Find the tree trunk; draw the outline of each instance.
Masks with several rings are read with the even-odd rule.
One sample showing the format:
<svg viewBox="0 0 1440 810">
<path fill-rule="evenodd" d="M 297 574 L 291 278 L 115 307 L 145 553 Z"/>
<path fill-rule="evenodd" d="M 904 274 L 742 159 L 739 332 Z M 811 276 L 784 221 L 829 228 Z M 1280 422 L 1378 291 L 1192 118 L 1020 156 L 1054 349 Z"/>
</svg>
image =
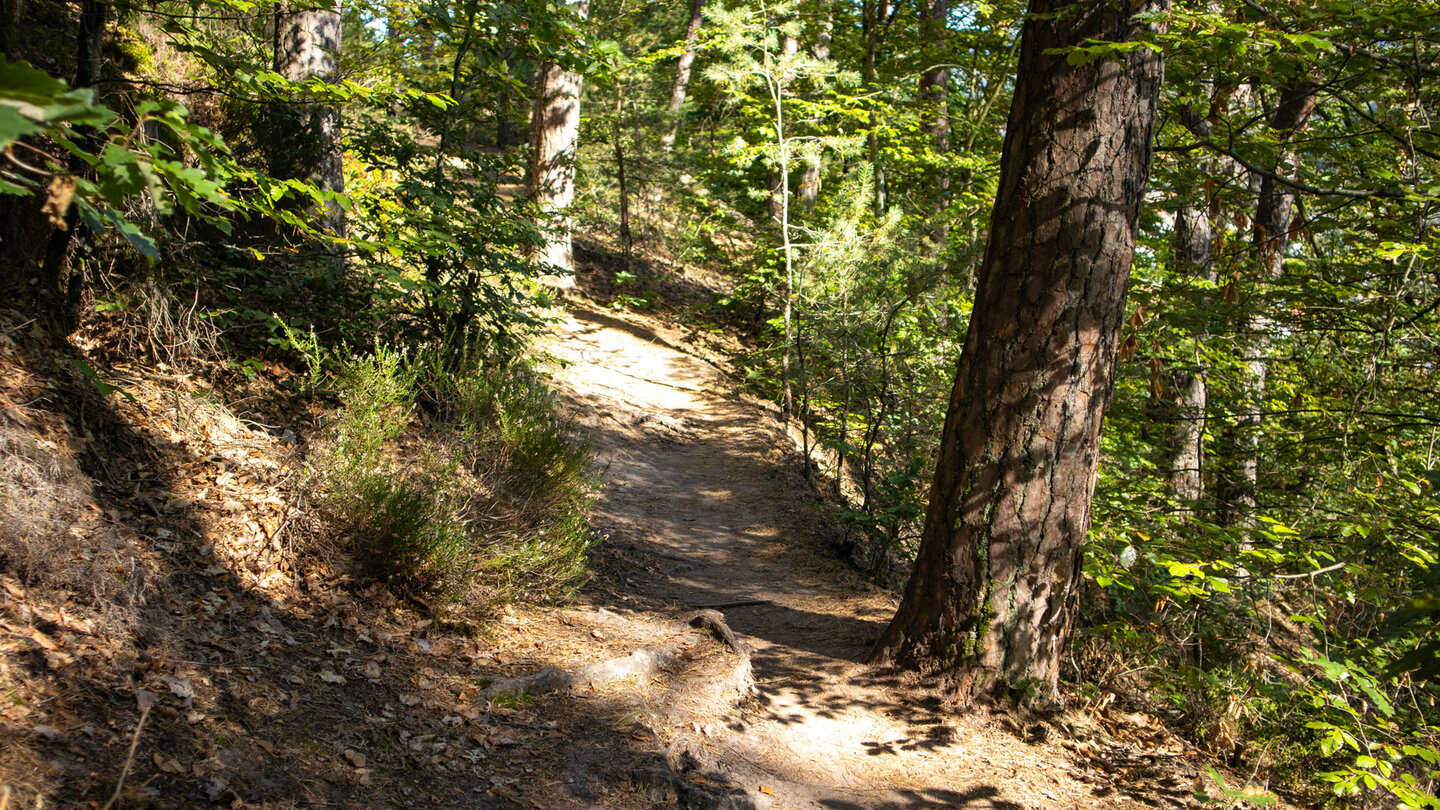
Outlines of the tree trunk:
<svg viewBox="0 0 1440 810">
<path fill-rule="evenodd" d="M 511 113 L 511 99 L 509 83 L 502 85 L 496 101 L 496 129 L 495 148 L 502 151 L 509 149 L 515 139 L 515 129 Z M 516 57 L 516 47 L 512 45 L 506 50 L 505 61 L 507 68 L 507 75 L 512 75 L 518 61 Z"/>
<path fill-rule="evenodd" d="M 627 273 L 632 272 L 633 258 L 632 236 L 630 224 L 629 195 L 626 179 L 626 168 L 622 132 L 619 120 L 619 106 L 617 102 L 617 114 L 612 130 L 612 142 L 616 165 L 618 182 L 620 217 L 619 233 L 624 251 L 624 268 Z"/>
<path fill-rule="evenodd" d="M 922 74 L 919 86 L 919 97 L 925 105 L 926 127 L 933 139 L 936 153 L 943 157 L 949 150 L 950 129 L 948 111 L 948 93 L 949 71 L 942 67 L 935 67 Z M 937 174 L 937 192 L 931 214 L 933 219 L 928 236 L 931 249 L 937 252 L 943 247 L 948 235 L 948 228 L 941 218 L 948 204 L 950 180 L 948 173 L 942 168 Z M 922 27 L 927 41 L 933 44 L 943 39 L 948 11 L 948 0 L 932 0 Z"/>
<path fill-rule="evenodd" d="M 1198 502 L 1203 494 L 1204 437 L 1208 394 L 1206 379 L 1198 368 L 1174 372 L 1171 376 L 1175 391 L 1175 424 L 1172 436 L 1172 455 L 1169 472 L 1171 490 L 1176 499 L 1187 504 Z M 1206 206 L 1183 205 L 1176 211 L 1172 249 L 1172 262 L 1177 272 L 1214 282 L 1216 278 L 1212 257 L 1213 231 Z"/>
<path fill-rule="evenodd" d="M 890 0 L 865 0 L 862 4 L 862 32 L 864 37 L 865 51 L 862 66 L 862 87 L 867 94 L 872 92 L 876 77 L 876 65 L 878 54 L 883 42 L 890 9 Z M 867 101 L 868 113 L 867 152 L 872 167 L 873 187 L 872 205 L 874 214 L 877 218 L 883 215 L 888 206 L 888 191 L 885 171 L 880 161 L 881 146 L 878 130 L 879 125 L 878 118 L 871 102 Z"/>
<path fill-rule="evenodd" d="M 781 176 L 789 171 L 788 161 L 783 161 L 785 165 L 771 168 L 768 180 L 769 199 L 771 219 L 783 229 L 788 207 L 788 177 Z M 782 34 L 779 45 L 781 58 L 798 53 L 799 43 L 795 37 Z M 782 98 L 787 94 L 787 86 L 794 77 L 782 71 L 778 78 L 778 92 Z"/>
<path fill-rule="evenodd" d="M 530 187 L 538 202 L 545 220 L 540 224 L 549 231 L 541 260 L 560 271 L 560 275 L 548 277 L 546 282 L 560 289 L 571 289 L 575 283 L 572 239 L 573 223 L 568 211 L 574 199 L 576 159 L 579 132 L 582 77 L 555 64 L 542 64 L 537 73 L 537 99 L 531 123 Z M 589 0 L 580 0 L 571 7 L 582 20 L 588 16 Z"/>
<path fill-rule="evenodd" d="M 80 311 L 83 301 L 83 279 L 76 268 L 71 267 L 70 256 L 88 242 L 89 230 L 79 219 L 78 207 L 72 204 L 66 208 L 62 226 L 51 232 L 40 271 L 35 303 L 39 313 L 48 318 L 60 333 L 68 335 L 78 327 Z M 94 0 L 82 0 L 76 43 L 77 67 L 72 87 L 79 89 L 95 86 L 101 75 L 103 38 L 108 18 L 108 4 Z M 87 170 L 85 162 L 73 154 L 67 162 L 71 175 L 78 175 Z M 85 128 L 86 137 L 84 141 L 87 151 L 98 152 L 100 146 L 93 130 Z"/>
<path fill-rule="evenodd" d="M 289 11 L 277 4 L 275 14 L 275 71 L 291 81 L 330 80 L 337 78 L 337 57 L 341 43 L 341 18 L 338 1 L 332 9 L 308 9 Z M 326 105 L 310 104 L 295 112 L 280 140 L 279 176 L 308 179 L 324 190 L 339 193 L 344 191 L 343 150 L 340 140 L 340 118 L 338 109 Z M 329 203 L 320 213 L 320 227 L 343 238 L 346 228 L 344 212 L 336 203 Z"/>
<path fill-rule="evenodd" d="M 803 210 L 808 213 L 813 211 L 822 187 L 823 169 L 823 153 L 821 147 L 806 149 L 803 159 L 801 180 L 798 192 L 800 202 Z M 822 3 L 821 12 L 826 17 L 819 22 L 815 43 L 811 47 L 812 54 L 817 61 L 828 62 L 831 56 L 834 22 L 828 16 L 828 10 Z"/>
<path fill-rule="evenodd" d="M 1039 703 L 1056 700 L 1059 669 L 1078 595 L 1082 546 L 1088 529 L 1103 415 L 1109 403 L 1137 221 L 1149 176 L 1152 126 L 1163 64 L 1148 48 L 1074 67 L 1053 51 L 1092 41 L 1128 42 L 1144 30 L 1137 13 L 1169 4 L 1098 3 L 1032 0 L 1024 28 L 1015 92 L 1002 155 L 999 188 L 974 308 L 946 417 L 919 554 L 896 616 L 872 652 L 869 660 L 947 676 L 964 700 L 1007 687 L 1027 690 Z"/>
<path fill-rule="evenodd" d="M 667 109 L 669 127 L 662 139 L 662 144 L 666 152 L 672 151 L 678 132 L 680 112 L 685 100 L 693 64 L 695 60 L 699 33 L 703 23 L 703 11 L 704 0 L 692 0 L 689 20 L 685 41 L 685 48 L 678 62 L 676 74 Z"/>
<path fill-rule="evenodd" d="M 1232 448 L 1234 455 L 1225 506 L 1234 525 L 1252 526 L 1257 505 L 1261 419 L 1267 387 L 1268 359 L 1271 344 L 1268 319 L 1254 308 L 1240 325 L 1242 333 L 1251 334 L 1245 366 L 1248 372 L 1239 388 L 1240 412 L 1235 421 Z M 1252 228 L 1252 245 L 1256 258 L 1256 280 L 1261 286 L 1279 279 L 1289 242 L 1294 196 L 1292 189 L 1265 176 L 1261 181 Z M 1285 88 L 1269 125 L 1285 141 L 1305 130 L 1316 103 L 1316 85 L 1306 80 Z M 1276 159 L 1276 171 L 1283 175 L 1294 175 L 1295 154 L 1283 149 Z"/>
<path fill-rule="evenodd" d="M 803 158 L 802 173 L 798 192 L 801 205 L 805 212 L 812 212 L 817 203 L 822 181 L 822 159 L 819 151 L 805 153 Z"/>
</svg>

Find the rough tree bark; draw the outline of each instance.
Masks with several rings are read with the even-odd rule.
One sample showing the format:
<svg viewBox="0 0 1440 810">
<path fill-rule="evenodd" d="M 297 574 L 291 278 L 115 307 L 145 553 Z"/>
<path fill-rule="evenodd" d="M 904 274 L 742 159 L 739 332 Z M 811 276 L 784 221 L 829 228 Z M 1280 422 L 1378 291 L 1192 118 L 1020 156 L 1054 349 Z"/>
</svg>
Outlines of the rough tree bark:
<svg viewBox="0 0 1440 810">
<path fill-rule="evenodd" d="M 680 111 L 685 101 L 693 64 L 696 57 L 698 38 L 703 22 L 703 14 L 704 0 L 692 0 L 684 50 L 678 62 L 674 81 L 667 109 L 669 128 L 662 138 L 663 149 L 668 152 L 672 150 L 678 133 Z"/>
<path fill-rule="evenodd" d="M 1137 13 L 1169 4 L 1167 0 L 1147 4 L 1032 0 L 1023 33 L 1016 87 L 1002 155 L 1000 182 L 974 308 L 947 412 L 919 554 L 896 615 L 869 658 L 948 678 L 963 701 L 1007 687 L 1026 690 L 1040 703 L 1056 699 L 1060 660 L 1068 639 L 1080 578 L 1081 548 L 1088 529 L 1102 419 L 1110 398 L 1138 217 L 1149 176 L 1152 130 L 1163 61 L 1147 48 L 1071 67 L 1063 54 L 1046 53 L 1088 41 L 1133 42 L 1144 30 Z"/>
<path fill-rule="evenodd" d="M 541 224 L 549 230 L 546 246 L 539 258 L 547 264 L 560 270 L 562 274 L 546 279 L 553 286 L 564 290 L 575 285 L 572 237 L 573 223 L 568 211 L 574 199 L 575 185 L 575 161 L 578 145 L 582 76 L 553 63 L 540 65 L 537 73 L 536 102 L 531 120 L 529 184 L 545 219 Z M 588 17 L 589 0 L 580 0 L 570 6 L 580 19 Z"/>
<path fill-rule="evenodd" d="M 277 144 L 277 176 L 306 178 L 326 191 L 344 192 L 343 152 L 340 140 L 340 117 L 337 109 L 328 105 L 310 104 L 293 111 Z M 335 79 L 338 71 L 337 58 L 341 43 L 341 23 L 339 2 L 333 8 L 290 10 L 278 4 L 275 11 L 274 48 L 275 71 L 291 81 L 302 82 L 318 79 L 329 81 Z M 321 217 L 321 227 L 338 236 L 344 236 L 346 227 L 343 209 L 333 203 L 326 206 Z"/>
</svg>

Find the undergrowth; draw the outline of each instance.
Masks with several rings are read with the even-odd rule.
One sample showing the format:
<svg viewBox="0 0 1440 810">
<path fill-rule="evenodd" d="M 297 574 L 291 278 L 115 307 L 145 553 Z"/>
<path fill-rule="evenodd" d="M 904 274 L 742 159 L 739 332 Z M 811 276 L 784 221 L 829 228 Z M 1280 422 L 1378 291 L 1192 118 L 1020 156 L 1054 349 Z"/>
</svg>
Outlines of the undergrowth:
<svg viewBox="0 0 1440 810">
<path fill-rule="evenodd" d="M 480 590 L 485 599 L 562 597 L 579 584 L 593 539 L 586 520 L 598 486 L 588 470 L 589 448 L 572 440 L 557 415 L 552 397 L 532 368 L 520 363 L 475 363 L 452 367 L 431 351 L 407 354 L 379 345 L 372 353 L 341 360 L 336 382 L 342 406 L 326 430 L 312 459 L 319 502 L 364 571 L 403 591 L 458 600 Z"/>
</svg>

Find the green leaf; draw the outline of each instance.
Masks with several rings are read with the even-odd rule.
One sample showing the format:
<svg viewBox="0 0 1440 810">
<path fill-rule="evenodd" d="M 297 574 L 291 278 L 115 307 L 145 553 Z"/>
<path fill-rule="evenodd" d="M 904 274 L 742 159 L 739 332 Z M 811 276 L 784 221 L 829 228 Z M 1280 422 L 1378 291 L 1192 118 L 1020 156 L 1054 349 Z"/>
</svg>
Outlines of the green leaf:
<svg viewBox="0 0 1440 810">
<path fill-rule="evenodd" d="M 0 98 L 16 99 L 38 105 L 50 104 L 55 97 L 64 94 L 67 90 L 66 84 L 48 74 L 34 68 L 24 61 L 10 63 L 0 56 Z"/>
<path fill-rule="evenodd" d="M 0 103 L 0 148 L 22 137 L 39 131 L 40 127 L 19 113 L 15 107 L 4 103 Z"/>
<path fill-rule="evenodd" d="M 122 388 L 102 380 L 97 372 L 84 359 L 76 358 L 72 360 L 80 372 L 89 379 L 103 396 L 107 396 L 113 393 L 119 393 L 131 402 L 135 401 L 134 396 Z"/>
</svg>

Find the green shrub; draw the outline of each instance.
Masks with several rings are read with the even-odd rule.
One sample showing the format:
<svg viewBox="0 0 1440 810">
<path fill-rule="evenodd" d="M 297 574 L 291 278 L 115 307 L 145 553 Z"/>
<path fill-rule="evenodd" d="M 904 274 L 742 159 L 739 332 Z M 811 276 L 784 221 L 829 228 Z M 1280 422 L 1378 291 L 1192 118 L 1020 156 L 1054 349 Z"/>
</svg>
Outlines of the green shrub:
<svg viewBox="0 0 1440 810">
<path fill-rule="evenodd" d="M 592 539 L 587 517 L 597 489 L 588 471 L 589 450 L 570 439 L 547 389 L 524 363 L 451 364 L 432 351 L 409 356 L 379 346 L 373 354 L 342 361 L 337 383 L 342 403 L 314 458 L 323 509 L 340 530 L 362 570 L 403 590 L 459 599 L 481 589 L 484 598 L 551 598 L 566 594 L 581 580 Z"/>
</svg>

